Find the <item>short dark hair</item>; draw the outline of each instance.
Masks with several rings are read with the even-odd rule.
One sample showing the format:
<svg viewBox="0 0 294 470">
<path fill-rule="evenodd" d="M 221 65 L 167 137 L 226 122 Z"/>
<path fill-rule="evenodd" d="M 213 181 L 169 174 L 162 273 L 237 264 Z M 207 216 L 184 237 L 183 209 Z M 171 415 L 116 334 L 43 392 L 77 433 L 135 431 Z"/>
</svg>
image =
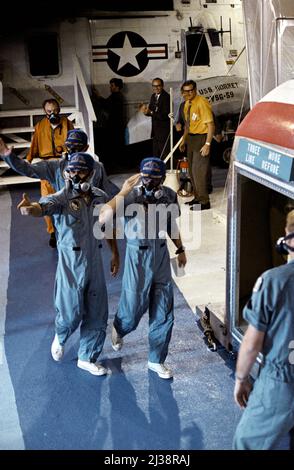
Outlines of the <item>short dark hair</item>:
<svg viewBox="0 0 294 470">
<path fill-rule="evenodd" d="M 47 99 L 43 101 L 42 106 L 45 111 L 45 106 L 48 102 L 48 104 L 53 104 L 57 105 L 58 109 L 58 112 L 60 112 L 60 106 L 57 100 L 55 99 Z"/>
<path fill-rule="evenodd" d="M 123 80 L 119 78 L 112 78 L 109 83 L 111 84 L 112 83 L 121 90 L 123 87 Z"/>
<path fill-rule="evenodd" d="M 159 83 L 161 83 L 162 87 L 164 86 L 164 82 L 161 78 L 157 77 L 155 78 L 153 78 L 152 83 L 156 80 L 161 82 Z"/>
<path fill-rule="evenodd" d="M 188 80 L 184 82 L 181 86 L 181 91 L 183 91 L 184 86 L 188 86 L 192 85 L 194 87 L 192 88 L 197 90 L 197 85 L 195 81 L 193 80 Z"/>
</svg>

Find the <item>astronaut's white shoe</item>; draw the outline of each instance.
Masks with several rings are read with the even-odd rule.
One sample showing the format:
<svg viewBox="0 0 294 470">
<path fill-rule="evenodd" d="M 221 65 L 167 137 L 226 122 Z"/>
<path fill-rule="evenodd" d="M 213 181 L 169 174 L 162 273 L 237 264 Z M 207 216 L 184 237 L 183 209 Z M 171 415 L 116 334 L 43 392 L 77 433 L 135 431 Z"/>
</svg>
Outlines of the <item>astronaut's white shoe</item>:
<svg viewBox="0 0 294 470">
<path fill-rule="evenodd" d="M 157 373 L 159 377 L 165 379 L 169 379 L 173 377 L 173 374 L 171 369 L 166 366 L 162 363 L 155 363 L 148 361 L 148 368 L 153 371 Z"/>
<path fill-rule="evenodd" d="M 116 351 L 122 350 L 121 349 L 123 345 L 123 338 L 121 338 L 114 326 L 113 324 L 112 329 L 111 337 L 112 343 L 112 348 Z"/>
<path fill-rule="evenodd" d="M 93 375 L 101 376 L 107 374 L 107 369 L 103 367 L 100 363 L 96 362 L 97 363 L 92 363 L 88 361 L 83 361 L 79 359 L 77 363 L 77 366 L 82 369 L 87 371 Z"/>
<path fill-rule="evenodd" d="M 58 362 L 61 361 L 62 358 L 64 354 L 64 347 L 60 345 L 59 340 L 57 334 L 55 334 L 55 336 L 51 346 L 51 354 L 53 359 Z"/>
</svg>

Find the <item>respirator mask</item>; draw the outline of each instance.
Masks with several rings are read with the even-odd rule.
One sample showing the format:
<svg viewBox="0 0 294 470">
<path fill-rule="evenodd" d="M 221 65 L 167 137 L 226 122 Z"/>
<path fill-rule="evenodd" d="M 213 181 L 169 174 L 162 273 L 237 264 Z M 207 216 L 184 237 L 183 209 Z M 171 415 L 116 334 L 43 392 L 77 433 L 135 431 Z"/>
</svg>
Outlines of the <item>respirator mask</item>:
<svg viewBox="0 0 294 470">
<path fill-rule="evenodd" d="M 69 180 L 71 184 L 72 189 L 79 193 L 84 193 L 89 191 L 91 187 L 91 186 L 90 182 L 87 181 L 89 177 L 89 175 L 85 178 L 81 178 L 78 174 L 71 177 L 69 175 Z"/>
<path fill-rule="evenodd" d="M 290 232 L 289 234 L 283 237 L 280 237 L 277 241 L 275 247 L 278 253 L 282 255 L 287 255 L 291 252 L 294 252 L 294 248 L 288 245 L 287 242 L 289 240 L 293 238 L 294 236 L 294 232 Z"/>
<path fill-rule="evenodd" d="M 59 114 L 50 113 L 52 114 L 48 115 L 48 120 L 49 118 L 50 124 L 51 124 L 55 125 L 60 123 L 60 118 Z"/>
<path fill-rule="evenodd" d="M 158 179 L 147 177 L 141 177 L 142 189 L 142 193 L 148 201 L 156 200 L 160 199 L 163 195 L 162 178 Z"/>
<path fill-rule="evenodd" d="M 78 144 L 66 141 L 65 140 L 65 145 L 67 150 L 70 155 L 74 153 L 81 152 L 84 147 L 84 145 L 82 144 Z"/>
</svg>

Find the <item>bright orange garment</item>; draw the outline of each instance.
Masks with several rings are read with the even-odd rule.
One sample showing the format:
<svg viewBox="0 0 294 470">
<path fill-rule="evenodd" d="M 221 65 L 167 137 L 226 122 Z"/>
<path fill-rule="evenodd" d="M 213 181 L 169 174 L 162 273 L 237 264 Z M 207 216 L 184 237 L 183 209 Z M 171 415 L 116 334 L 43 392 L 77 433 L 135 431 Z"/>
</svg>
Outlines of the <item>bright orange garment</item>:
<svg viewBox="0 0 294 470">
<path fill-rule="evenodd" d="M 41 192 L 41 196 L 46 196 L 50 194 L 52 194 L 56 192 L 53 187 L 49 184 L 49 182 L 45 180 L 41 180 L 41 184 L 40 188 Z M 52 218 L 48 216 L 45 216 L 44 218 L 47 226 L 47 231 L 49 234 L 54 233 L 55 230 L 52 222 Z"/>
<path fill-rule="evenodd" d="M 66 117 L 62 116 L 59 125 L 54 129 L 52 128 L 48 118 L 44 117 L 41 121 L 36 124 L 35 129 L 27 159 L 30 163 L 35 158 L 57 158 L 61 156 L 63 151 L 65 151 L 65 142 L 68 130 L 73 129 L 73 125 Z M 55 193 L 54 187 L 53 189 L 47 180 L 41 180 L 41 195 L 44 196 Z M 47 232 L 50 234 L 54 232 L 54 228 L 51 217 L 46 216 L 45 220 L 47 227 Z"/>
<path fill-rule="evenodd" d="M 34 158 L 58 157 L 61 156 L 62 152 L 66 150 L 64 143 L 66 139 L 68 130 L 73 129 L 73 124 L 66 117 L 62 116 L 59 125 L 54 129 L 52 128 L 48 118 L 44 117 L 41 121 L 36 124 L 35 129 L 27 159 L 30 163 Z"/>
</svg>

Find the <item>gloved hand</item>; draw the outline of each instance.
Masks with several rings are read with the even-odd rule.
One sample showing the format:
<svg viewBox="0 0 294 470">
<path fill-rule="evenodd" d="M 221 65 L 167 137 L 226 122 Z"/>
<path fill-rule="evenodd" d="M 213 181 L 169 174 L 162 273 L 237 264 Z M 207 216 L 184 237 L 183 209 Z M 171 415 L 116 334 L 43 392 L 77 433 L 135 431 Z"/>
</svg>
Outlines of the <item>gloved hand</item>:
<svg viewBox="0 0 294 470">
<path fill-rule="evenodd" d="M 41 206 L 37 203 L 32 203 L 26 193 L 25 194 L 24 192 L 22 201 L 18 204 L 17 209 L 19 209 L 22 215 L 30 215 L 34 217 L 41 217 L 42 215 L 42 211 Z"/>
</svg>

